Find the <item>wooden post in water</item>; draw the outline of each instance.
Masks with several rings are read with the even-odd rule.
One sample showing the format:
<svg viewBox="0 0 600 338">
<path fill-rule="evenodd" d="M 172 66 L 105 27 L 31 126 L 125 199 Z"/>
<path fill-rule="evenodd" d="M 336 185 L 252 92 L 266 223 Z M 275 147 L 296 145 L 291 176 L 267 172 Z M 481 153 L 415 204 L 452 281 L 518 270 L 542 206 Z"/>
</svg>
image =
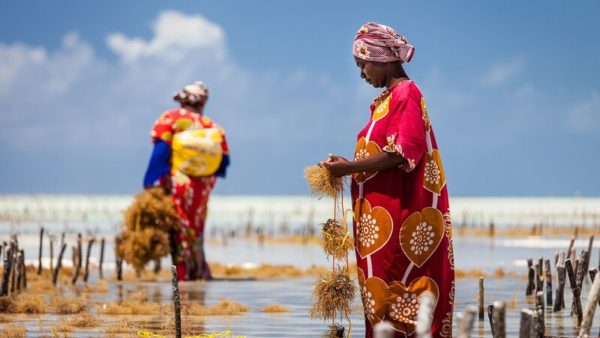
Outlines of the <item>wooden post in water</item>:
<svg viewBox="0 0 600 338">
<path fill-rule="evenodd" d="M 433 313 L 435 305 L 435 302 L 433 294 L 429 292 L 426 292 L 420 296 L 419 301 L 419 306 L 417 314 L 417 320 L 415 329 L 417 338 L 432 338 L 431 326 L 433 317 Z"/>
<path fill-rule="evenodd" d="M 538 291 L 536 294 L 536 303 L 535 301 L 536 306 L 537 320 L 535 323 L 537 326 L 535 327 L 537 338 L 544 338 L 545 328 L 545 315 L 544 296 L 543 291 Z"/>
<path fill-rule="evenodd" d="M 494 334 L 494 338 L 506 338 L 506 334 L 505 311 L 505 306 L 504 302 L 500 301 L 495 301 L 493 307 L 493 324 L 494 328 L 493 330 Z"/>
<path fill-rule="evenodd" d="M 580 289 L 578 289 L 575 275 L 572 266 L 571 261 L 572 260 L 568 259 L 565 261 L 565 265 L 570 285 L 573 295 L 573 304 L 574 304 L 573 308 L 574 312 L 573 312 L 577 317 L 578 326 L 581 325 L 582 317 L 582 309 L 580 297 Z"/>
<path fill-rule="evenodd" d="M 27 274 L 25 262 L 25 256 L 24 251 L 25 250 L 21 249 L 21 260 L 20 265 L 22 270 L 21 273 L 21 289 L 26 289 L 27 287 Z"/>
<path fill-rule="evenodd" d="M 566 253 L 562 249 L 559 253 L 559 258 L 556 267 L 558 278 L 558 286 L 557 286 L 555 302 L 553 308 L 553 312 L 558 312 L 564 308 L 564 299 L 565 277 L 565 259 Z"/>
<path fill-rule="evenodd" d="M 546 294 L 546 303 L 549 307 L 553 304 L 552 297 L 552 281 L 550 259 L 545 259 L 545 274 Z"/>
<path fill-rule="evenodd" d="M 11 292 L 15 291 L 20 291 L 21 285 L 21 277 L 22 279 L 21 272 L 21 265 L 20 263 L 22 258 L 20 250 L 17 249 L 14 257 L 15 261 L 13 265 L 13 276 L 12 281 L 13 285 L 11 285 Z"/>
<path fill-rule="evenodd" d="M 79 271 L 78 264 L 79 266 L 78 255 L 79 255 L 78 251 L 78 247 L 76 245 L 72 245 L 72 257 L 73 267 L 72 284 L 75 285 L 79 276 Z"/>
<path fill-rule="evenodd" d="M 585 338 L 589 337 L 592 323 L 597 304 L 600 302 L 600 277 L 596 277 L 593 281 L 591 289 L 586 306 L 584 314 L 583 319 L 579 333 L 579 338 Z"/>
<path fill-rule="evenodd" d="M 173 299 L 174 304 L 175 326 L 175 338 L 182 338 L 181 325 L 181 313 L 180 294 L 178 284 L 178 277 L 177 273 L 176 266 L 172 266 L 171 269 L 172 277 Z"/>
<path fill-rule="evenodd" d="M 122 272 L 123 258 L 119 255 L 119 251 L 118 249 L 120 244 L 122 240 L 120 236 L 116 236 L 115 239 L 115 243 L 114 247 L 115 253 L 115 262 L 116 268 L 117 280 L 120 281 L 122 280 Z"/>
<path fill-rule="evenodd" d="M 103 268 L 102 268 L 104 257 L 105 242 L 105 238 L 103 236 L 101 239 L 100 248 L 99 267 L 99 278 L 102 279 L 103 279 Z"/>
<path fill-rule="evenodd" d="M 92 238 L 88 240 L 88 243 L 86 255 L 85 269 L 84 274 L 84 282 L 87 283 L 89 275 L 89 261 L 92 247 L 95 241 L 95 238 Z"/>
<path fill-rule="evenodd" d="M 534 291 L 535 286 L 534 282 L 535 272 L 533 268 L 533 260 L 530 258 L 527 259 L 528 269 L 528 282 L 526 290 L 526 296 L 529 296 L 533 294 L 533 289 Z"/>
<path fill-rule="evenodd" d="M 480 321 L 484 320 L 484 277 L 480 275 L 479 283 L 478 302 L 478 317 Z"/>
<path fill-rule="evenodd" d="M 49 241 L 50 261 L 49 266 L 50 271 L 53 272 L 54 265 L 53 260 L 54 262 L 54 249 L 53 245 L 54 239 L 53 241 L 53 236 L 48 236 L 49 240 Z"/>
<path fill-rule="evenodd" d="M 540 291 L 543 291 L 543 257 L 540 257 L 535 265 L 536 267 L 535 271 L 536 273 L 536 280 L 535 278 L 536 286 L 536 290 L 535 288 L 536 293 Z"/>
<path fill-rule="evenodd" d="M 487 308 L 488 319 L 490 324 L 491 332 L 493 338 L 497 338 L 496 335 L 496 334 L 494 331 L 495 327 L 494 323 L 493 312 L 494 306 L 490 304 Z"/>
<path fill-rule="evenodd" d="M 589 241 L 588 246 L 587 253 L 584 266 L 584 273 L 588 271 L 590 263 L 592 253 L 594 237 L 595 236 L 591 235 Z"/>
<path fill-rule="evenodd" d="M 582 290 L 583 282 L 586 272 L 584 269 L 585 262 L 587 254 L 586 250 L 582 250 L 577 258 L 577 263 L 575 272 L 577 289 L 579 290 L 580 296 Z M 573 301 L 572 306 L 572 313 L 576 313 L 574 309 L 575 305 L 576 307 L 575 301 Z"/>
<path fill-rule="evenodd" d="M 72 284 L 76 284 L 81 272 L 83 257 L 82 248 L 82 234 L 78 232 L 77 239 L 77 244 L 74 250 L 75 250 L 74 258 L 73 263 L 73 275 Z"/>
<path fill-rule="evenodd" d="M 42 263 L 43 247 L 44 227 L 41 227 L 40 232 L 39 244 L 38 261 L 38 267 L 37 274 L 40 275 L 41 275 L 42 271 Z"/>
<path fill-rule="evenodd" d="M 475 318 L 479 309 L 475 306 L 471 305 L 466 307 L 462 315 L 462 317 L 459 321 L 458 326 L 457 338 L 470 338 Z"/>
<path fill-rule="evenodd" d="M 56 266 L 53 272 L 52 279 L 53 285 L 56 286 L 58 279 L 59 272 L 61 268 L 62 264 L 62 260 L 67 247 L 66 243 L 63 243 L 62 247 L 58 256 Z"/>
<path fill-rule="evenodd" d="M 530 309 L 522 309 L 521 313 L 520 322 L 519 338 L 529 338 L 531 337 L 532 329 L 533 313 L 534 314 Z"/>
<path fill-rule="evenodd" d="M 591 268 L 593 269 L 589 269 L 589 272 L 590 280 L 593 282 L 598 271 L 596 268 Z"/>
<path fill-rule="evenodd" d="M 0 296 L 6 296 L 8 295 L 9 287 L 9 280 L 11 268 L 12 261 L 11 259 L 12 255 L 11 248 L 7 248 L 4 257 L 3 271 L 2 278 L 2 282 L 0 288 Z"/>
<path fill-rule="evenodd" d="M 16 240 L 11 240 L 10 244 L 11 248 L 11 255 L 12 255 L 11 259 L 12 261 L 10 273 L 11 276 L 10 281 L 10 293 L 12 293 L 15 291 L 16 279 L 16 268 L 18 265 L 18 244 Z"/>
<path fill-rule="evenodd" d="M 576 237 L 577 236 L 572 236 L 570 242 L 567 252 L 567 259 L 573 259 L 572 256 L 574 244 Z"/>
</svg>

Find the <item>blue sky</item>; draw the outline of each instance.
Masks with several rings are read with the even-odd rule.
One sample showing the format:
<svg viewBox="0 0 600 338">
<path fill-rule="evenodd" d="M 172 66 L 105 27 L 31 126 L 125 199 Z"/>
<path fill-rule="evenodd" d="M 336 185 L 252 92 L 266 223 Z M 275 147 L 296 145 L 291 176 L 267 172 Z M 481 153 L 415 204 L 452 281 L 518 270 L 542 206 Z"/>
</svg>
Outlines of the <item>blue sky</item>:
<svg viewBox="0 0 600 338">
<path fill-rule="evenodd" d="M 151 147 L 148 132 L 154 120 L 162 111 L 175 106 L 170 94 L 192 80 L 205 80 L 212 94 L 205 112 L 227 129 L 233 161 L 228 178 L 218 184 L 217 194 L 306 194 L 301 168 L 325 157 L 328 152 L 352 156 L 356 134 L 367 121 L 370 101 L 379 93 L 361 80 L 351 54 L 352 36 L 362 23 L 373 20 L 393 26 L 416 46 L 415 56 L 406 69 L 424 92 L 445 165 L 450 194 L 466 196 L 600 196 L 600 150 L 600 26 L 598 1 L 491 2 L 475 1 L 380 1 L 376 7 L 355 1 L 95 1 L 0 1 L 0 160 L 0 193 L 132 193 L 139 190 Z"/>
</svg>

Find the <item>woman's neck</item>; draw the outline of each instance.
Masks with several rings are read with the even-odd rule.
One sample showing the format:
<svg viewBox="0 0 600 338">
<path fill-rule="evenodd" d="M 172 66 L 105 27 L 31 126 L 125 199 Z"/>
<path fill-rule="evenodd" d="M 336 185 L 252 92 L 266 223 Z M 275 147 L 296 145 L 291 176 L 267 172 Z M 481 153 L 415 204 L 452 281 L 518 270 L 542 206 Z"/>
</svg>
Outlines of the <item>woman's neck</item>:
<svg viewBox="0 0 600 338">
<path fill-rule="evenodd" d="M 386 82 L 386 88 L 388 89 L 393 87 L 406 80 L 409 80 L 409 77 L 404 74 L 403 76 L 395 77 L 390 77 Z"/>
<path fill-rule="evenodd" d="M 198 109 L 199 108 L 189 105 L 184 105 L 181 107 L 192 112 L 202 115 L 202 110 Z"/>
</svg>

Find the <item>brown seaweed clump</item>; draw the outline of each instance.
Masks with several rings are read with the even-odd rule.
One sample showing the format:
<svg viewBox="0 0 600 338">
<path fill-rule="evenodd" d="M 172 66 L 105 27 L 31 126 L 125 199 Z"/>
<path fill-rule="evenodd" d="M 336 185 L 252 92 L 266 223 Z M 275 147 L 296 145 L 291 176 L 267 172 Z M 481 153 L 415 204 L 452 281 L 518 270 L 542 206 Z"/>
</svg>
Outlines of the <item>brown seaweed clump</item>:
<svg viewBox="0 0 600 338">
<path fill-rule="evenodd" d="M 312 193 L 319 196 L 326 195 L 333 198 L 341 192 L 343 188 L 343 178 L 334 176 L 325 168 L 318 165 L 314 165 L 305 168 L 304 170 L 305 178 L 309 185 L 311 192 Z"/>
<path fill-rule="evenodd" d="M 353 249 L 353 241 L 346 228 L 338 221 L 329 218 L 322 226 L 322 235 L 323 241 L 322 246 L 326 255 L 331 256 L 337 259 L 341 259 L 346 257 L 349 250 Z"/>
<path fill-rule="evenodd" d="M 164 256 L 168 255 L 170 251 L 169 240 L 168 234 L 160 230 L 151 228 L 147 228 L 139 231 L 131 231 L 127 230 L 122 233 L 117 250 L 117 254 L 127 262 L 133 266 L 136 271 L 141 271 L 148 262 L 159 259 Z"/>
<path fill-rule="evenodd" d="M 147 189 L 136 195 L 135 199 L 125 212 L 124 223 L 126 229 L 132 231 L 136 231 L 141 229 L 152 228 L 167 232 L 177 226 L 178 218 L 172 197 L 166 194 L 163 189 L 158 187 Z"/>
<path fill-rule="evenodd" d="M 170 253 L 169 237 L 168 233 L 177 226 L 178 219 L 172 198 L 164 192 L 163 188 L 158 187 L 147 189 L 137 195 L 132 203 L 125 212 L 124 225 L 124 230 L 117 238 L 117 255 L 125 261 L 133 266 L 136 271 L 139 274 L 147 263 L 153 260 L 157 260 Z"/>
<path fill-rule="evenodd" d="M 261 312 L 268 313 L 282 313 L 289 312 L 289 308 L 285 306 L 278 304 L 274 303 L 266 306 L 261 310 Z"/>
<path fill-rule="evenodd" d="M 355 284 L 348 275 L 338 270 L 330 273 L 317 282 L 313 291 L 312 296 L 314 303 L 310 311 L 311 318 L 321 318 L 325 320 L 331 320 L 335 319 L 337 315 L 347 316 L 351 311 L 351 307 L 355 296 L 356 290 Z"/>
</svg>

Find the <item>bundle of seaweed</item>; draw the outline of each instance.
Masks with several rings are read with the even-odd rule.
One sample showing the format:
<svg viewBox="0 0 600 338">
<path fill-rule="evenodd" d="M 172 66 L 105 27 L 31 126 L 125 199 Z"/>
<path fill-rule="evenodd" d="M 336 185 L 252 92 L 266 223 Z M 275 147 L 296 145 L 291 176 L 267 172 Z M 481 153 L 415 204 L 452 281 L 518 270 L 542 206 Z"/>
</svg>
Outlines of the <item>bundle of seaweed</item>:
<svg viewBox="0 0 600 338">
<path fill-rule="evenodd" d="M 348 232 L 341 222 L 329 218 L 322 226 L 322 235 L 323 241 L 322 246 L 326 255 L 331 256 L 337 259 L 341 259 L 346 258 L 349 250 L 353 249 L 353 241 Z"/>
<path fill-rule="evenodd" d="M 337 315 L 348 316 L 351 311 L 351 306 L 355 296 L 356 290 L 354 283 L 348 275 L 340 270 L 339 268 L 323 277 L 316 283 L 312 296 L 314 303 L 310 311 L 311 318 L 321 318 L 327 320 L 334 320 Z"/>
<path fill-rule="evenodd" d="M 162 188 L 158 187 L 147 189 L 137 195 L 132 203 L 125 212 L 124 229 L 116 241 L 116 252 L 118 256 L 128 263 L 132 265 L 138 274 L 141 272 L 146 264 L 151 261 L 158 260 L 170 253 L 169 237 L 168 233 L 178 224 L 177 215 L 172 198 L 166 194 Z"/>
<path fill-rule="evenodd" d="M 167 232 L 172 228 L 176 227 L 178 218 L 171 196 L 167 195 L 161 187 L 147 189 L 136 195 L 135 199 L 125 212 L 124 225 L 127 230 L 134 231 L 141 229 L 152 228 L 161 230 Z"/>
<path fill-rule="evenodd" d="M 323 338 L 342 338 L 346 337 L 344 335 L 345 327 L 339 323 L 335 323 L 335 324 L 330 325 L 325 333 L 322 337 Z"/>
<path fill-rule="evenodd" d="M 127 262 L 133 266 L 136 271 L 141 271 L 148 262 L 158 259 L 169 254 L 170 250 L 168 234 L 160 230 L 151 228 L 147 228 L 139 231 L 134 231 L 126 230 L 120 235 L 121 239 L 117 248 L 117 254 Z"/>
<path fill-rule="evenodd" d="M 319 196 L 326 195 L 333 198 L 341 192 L 343 188 L 343 178 L 333 176 L 330 171 L 323 167 L 318 165 L 315 165 L 304 168 L 305 178 L 309 185 L 311 192 L 312 193 Z"/>
</svg>

